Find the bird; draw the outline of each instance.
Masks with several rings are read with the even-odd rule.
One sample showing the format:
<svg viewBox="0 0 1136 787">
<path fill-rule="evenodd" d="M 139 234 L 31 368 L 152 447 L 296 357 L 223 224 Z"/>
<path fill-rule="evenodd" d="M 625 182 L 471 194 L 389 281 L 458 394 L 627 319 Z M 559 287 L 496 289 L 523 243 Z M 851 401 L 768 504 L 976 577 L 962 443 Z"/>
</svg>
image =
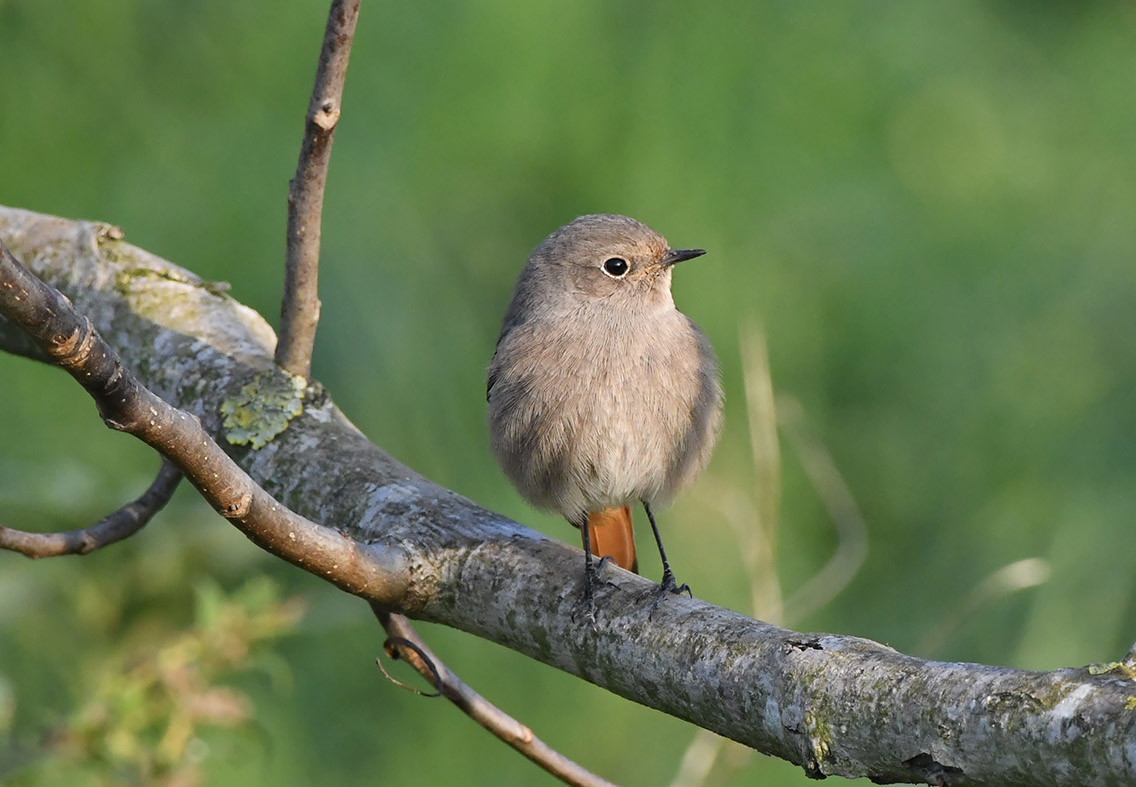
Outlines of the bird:
<svg viewBox="0 0 1136 787">
<path fill-rule="evenodd" d="M 495 457 L 521 496 L 538 508 L 556 511 L 580 530 L 585 559 L 584 605 L 594 625 L 595 557 L 638 572 L 631 507 L 641 503 L 651 526 L 663 567 L 656 606 L 667 593 L 690 592 L 688 585 L 677 583 L 662 542 L 653 509 L 672 500 L 706 466 L 722 426 L 723 395 L 718 362 L 709 339 L 695 323 L 676 308 L 670 287 L 674 265 L 704 255 L 703 249 L 671 249 L 662 235 L 635 219 L 613 213 L 582 215 L 548 235 L 532 252 L 518 277 L 488 370 L 487 392 L 490 444 Z"/>
</svg>

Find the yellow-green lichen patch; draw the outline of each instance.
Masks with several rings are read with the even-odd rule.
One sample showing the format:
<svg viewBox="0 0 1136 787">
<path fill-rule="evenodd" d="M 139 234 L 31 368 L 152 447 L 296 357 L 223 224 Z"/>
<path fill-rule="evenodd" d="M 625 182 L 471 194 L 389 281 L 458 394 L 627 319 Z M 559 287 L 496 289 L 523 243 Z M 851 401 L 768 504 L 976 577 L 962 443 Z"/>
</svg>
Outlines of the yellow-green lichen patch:
<svg viewBox="0 0 1136 787">
<path fill-rule="evenodd" d="M 283 431 L 291 420 L 303 411 L 302 397 L 307 383 L 303 378 L 289 374 L 281 370 L 272 370 L 258 375 L 253 381 L 242 388 L 239 393 L 225 400 L 221 406 L 225 436 L 228 442 L 235 445 L 250 445 L 256 449 L 261 448 Z"/>
<path fill-rule="evenodd" d="M 1128 662 L 1110 662 L 1108 663 L 1097 663 L 1088 665 L 1087 669 L 1090 675 L 1101 675 L 1114 672 L 1127 678 L 1136 680 L 1136 666 Z"/>
</svg>

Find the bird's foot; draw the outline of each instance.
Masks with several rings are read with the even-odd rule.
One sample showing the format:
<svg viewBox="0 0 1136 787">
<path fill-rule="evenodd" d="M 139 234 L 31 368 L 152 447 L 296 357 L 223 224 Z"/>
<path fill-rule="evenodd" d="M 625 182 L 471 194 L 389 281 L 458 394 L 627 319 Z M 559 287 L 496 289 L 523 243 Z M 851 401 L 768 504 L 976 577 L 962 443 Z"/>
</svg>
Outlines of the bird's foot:
<svg viewBox="0 0 1136 787">
<path fill-rule="evenodd" d="M 618 565 L 612 557 L 608 555 L 604 555 L 595 565 L 596 580 L 609 587 L 618 587 L 615 582 L 608 579 L 603 579 L 599 575 L 603 573 L 604 566 L 609 565 Z"/>
<path fill-rule="evenodd" d="M 678 584 L 673 573 L 668 566 L 665 570 L 661 582 L 655 590 L 656 597 L 651 607 L 650 615 L 653 615 L 655 611 L 665 598 L 672 594 L 680 594 L 685 592 L 688 596 L 693 597 L 689 585 L 685 583 Z"/>
<path fill-rule="evenodd" d="M 659 586 L 660 590 L 660 594 L 667 592 L 675 594 L 687 593 L 689 597 L 693 597 L 690 587 L 687 583 L 678 584 L 672 571 L 667 566 Z"/>
<path fill-rule="evenodd" d="M 596 627 L 596 622 L 594 592 L 590 583 L 585 581 L 584 589 L 577 599 L 576 603 L 571 614 L 572 622 L 578 622 L 581 616 L 594 630 Z"/>
<path fill-rule="evenodd" d="M 597 585 L 607 584 L 599 576 L 599 569 L 603 566 L 604 560 L 600 560 L 597 566 L 589 561 L 586 566 L 583 588 L 572 612 L 572 618 L 574 622 L 578 620 L 578 616 L 582 614 L 585 620 L 595 629 L 596 623 L 595 589 Z"/>
<path fill-rule="evenodd" d="M 577 599 L 571 615 L 573 622 L 579 621 L 580 617 L 595 630 L 597 625 L 596 620 L 595 585 L 601 582 L 595 575 L 585 576 L 584 586 Z"/>
</svg>

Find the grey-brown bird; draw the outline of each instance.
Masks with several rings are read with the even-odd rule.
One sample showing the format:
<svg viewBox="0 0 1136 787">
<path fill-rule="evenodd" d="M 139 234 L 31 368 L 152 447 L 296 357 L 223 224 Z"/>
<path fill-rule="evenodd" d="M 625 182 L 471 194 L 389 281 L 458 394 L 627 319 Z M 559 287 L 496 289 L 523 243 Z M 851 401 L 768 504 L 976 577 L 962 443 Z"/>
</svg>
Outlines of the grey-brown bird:
<svg viewBox="0 0 1136 787">
<path fill-rule="evenodd" d="M 702 249 L 671 250 L 663 237 L 644 224 L 622 215 L 584 215 L 552 233 L 532 252 L 517 282 L 488 371 L 488 416 L 492 449 L 506 474 L 529 503 L 557 511 L 580 530 L 585 554 L 585 601 L 594 619 L 595 554 L 634 572 L 637 568 L 630 505 L 643 503 L 664 565 L 660 591 L 689 590 L 676 584 L 651 507 L 671 500 L 707 463 L 721 426 L 723 397 L 716 358 L 707 336 L 675 306 L 671 292 L 672 267 L 705 253 Z"/>
</svg>

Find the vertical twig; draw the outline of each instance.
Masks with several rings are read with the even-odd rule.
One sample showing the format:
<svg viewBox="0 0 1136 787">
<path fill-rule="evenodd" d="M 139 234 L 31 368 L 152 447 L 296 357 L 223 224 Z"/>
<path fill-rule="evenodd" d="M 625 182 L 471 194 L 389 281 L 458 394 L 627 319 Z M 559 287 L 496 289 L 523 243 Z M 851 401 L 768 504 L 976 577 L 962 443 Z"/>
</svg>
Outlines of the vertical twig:
<svg viewBox="0 0 1136 787">
<path fill-rule="evenodd" d="M 306 378 L 310 377 L 311 361 L 320 308 L 317 288 L 322 208 L 334 132 L 339 118 L 344 83 L 361 0 L 332 0 L 305 125 L 305 131 L 296 172 L 289 186 L 285 283 L 278 343 L 275 354 L 275 362 L 290 373 Z"/>
</svg>

